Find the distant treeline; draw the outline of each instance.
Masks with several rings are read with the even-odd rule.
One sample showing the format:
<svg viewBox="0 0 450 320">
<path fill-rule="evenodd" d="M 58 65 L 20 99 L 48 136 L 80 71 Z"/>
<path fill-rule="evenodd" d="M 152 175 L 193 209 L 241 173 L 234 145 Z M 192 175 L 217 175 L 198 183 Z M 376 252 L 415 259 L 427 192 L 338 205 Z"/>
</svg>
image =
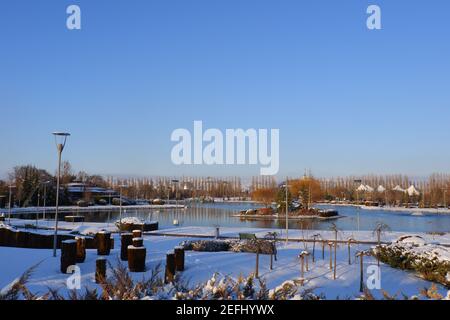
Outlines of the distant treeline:
<svg viewBox="0 0 450 320">
<path fill-rule="evenodd" d="M 99 175 L 91 175 L 83 171 L 76 173 L 72 170 L 71 164 L 67 161 L 62 163 L 60 205 L 73 204 L 67 190 L 66 185 L 75 182 L 80 182 L 90 186 L 95 186 L 116 191 L 121 190 L 120 186 L 126 186 L 122 191 L 123 196 L 132 199 L 151 199 L 220 198 L 227 199 L 232 198 L 243 199 L 251 197 L 255 200 L 268 204 L 278 200 L 285 199 L 285 181 L 277 180 L 271 176 L 258 176 L 246 181 L 239 177 L 158 177 L 128 178 L 106 177 Z M 404 175 L 394 175 L 378 176 L 374 175 L 327 178 L 316 178 L 311 173 L 302 177 L 294 177 L 288 178 L 288 196 L 293 199 L 299 199 L 306 207 L 317 201 L 371 201 L 389 205 L 415 204 L 427 207 L 447 206 L 450 189 L 450 174 L 433 174 L 425 179 L 414 179 Z M 13 205 L 21 207 L 49 205 L 53 206 L 55 202 L 56 188 L 56 179 L 55 175 L 31 165 L 24 165 L 13 168 L 5 181 L 0 180 L 0 207 L 8 206 L 10 185 L 14 185 L 11 195 Z M 419 194 L 410 195 L 406 192 L 395 191 L 394 188 L 406 189 L 413 185 Z M 87 202 L 96 202 L 91 193 L 87 192 L 84 197 Z M 356 191 L 361 185 L 370 187 L 374 191 Z"/>
</svg>

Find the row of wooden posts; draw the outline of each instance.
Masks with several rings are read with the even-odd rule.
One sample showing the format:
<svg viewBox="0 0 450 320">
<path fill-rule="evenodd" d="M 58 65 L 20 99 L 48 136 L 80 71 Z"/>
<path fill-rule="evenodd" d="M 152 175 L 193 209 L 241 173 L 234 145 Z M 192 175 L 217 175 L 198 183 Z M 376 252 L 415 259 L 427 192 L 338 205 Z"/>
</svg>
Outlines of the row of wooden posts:
<svg viewBox="0 0 450 320">
<path fill-rule="evenodd" d="M 142 231 L 140 230 L 135 230 L 131 233 L 125 233 L 121 234 L 121 261 L 128 261 L 128 267 L 131 272 L 145 272 L 146 249 L 143 244 Z M 62 273 L 67 273 L 69 266 L 84 262 L 86 257 L 86 238 L 80 236 L 75 238 L 74 240 L 66 240 L 61 242 L 61 263 L 60 268 Z M 101 282 L 106 276 L 106 260 L 103 256 L 108 256 L 114 247 L 114 243 L 110 232 L 102 231 L 95 235 L 95 242 L 97 249 L 97 254 L 103 257 L 96 260 L 96 281 Z"/>
<path fill-rule="evenodd" d="M 329 265 L 329 269 L 333 271 L 333 279 L 336 279 L 337 259 L 336 260 L 337 250 L 337 241 L 321 241 L 322 247 L 322 259 L 325 260 L 325 248 L 327 244 L 329 248 L 329 258 L 330 256 Z M 369 256 L 371 255 L 369 251 L 356 251 L 356 257 L 359 258 L 360 264 L 360 292 L 363 292 L 364 288 L 364 273 L 363 268 L 364 260 L 364 256 Z M 306 265 L 306 272 L 310 271 L 309 270 L 308 263 L 310 253 L 307 251 L 302 251 L 299 256 L 301 263 L 301 278 L 303 284 L 304 280 L 305 267 Z M 352 264 L 351 245 L 357 243 L 353 238 L 349 238 L 347 242 L 348 254 L 348 264 L 351 265 Z M 315 240 L 313 243 L 312 262 L 315 262 Z M 333 263 L 333 247 L 334 249 L 334 266 Z M 377 258 L 378 262 L 379 267 L 379 261 Z"/>
<path fill-rule="evenodd" d="M 146 250 L 143 241 L 141 230 L 135 230 L 131 233 L 121 233 L 121 244 L 120 259 L 123 261 L 128 261 L 128 268 L 130 272 L 145 272 Z M 61 249 L 61 273 L 67 273 L 69 266 L 76 265 L 76 263 L 84 263 L 86 256 L 86 239 L 83 237 L 76 237 L 75 240 L 67 240 L 62 242 Z M 97 249 L 97 254 L 101 257 L 96 260 L 96 268 L 95 279 L 97 283 L 103 282 L 106 277 L 107 261 L 104 257 L 109 255 L 110 251 L 113 247 L 113 243 L 110 232 L 102 231 L 96 234 L 95 238 Z M 185 267 L 185 251 L 183 246 L 176 246 L 173 251 L 168 252 L 166 256 L 165 281 L 167 283 L 173 282 L 175 277 L 176 272 L 184 271 Z"/>
<path fill-rule="evenodd" d="M 167 252 L 166 256 L 165 279 L 164 277 L 165 283 L 170 283 L 174 281 L 176 272 L 179 272 L 184 271 L 185 267 L 185 251 L 184 247 L 180 246 L 176 246 L 172 251 Z"/>
<path fill-rule="evenodd" d="M 318 235 L 313 235 L 313 245 L 312 254 L 305 250 L 299 254 L 301 271 L 301 283 L 304 283 L 304 273 L 309 271 L 309 256 L 312 255 L 312 262 L 315 263 L 315 254 L 316 242 L 320 242 L 322 249 L 322 260 L 325 260 L 325 249 L 327 245 L 329 249 L 329 269 L 333 271 L 333 279 L 336 279 L 337 259 L 337 249 L 338 243 L 337 238 L 335 241 L 321 240 L 317 240 Z M 276 236 L 272 234 L 267 234 L 269 235 L 265 238 L 269 240 L 260 240 L 253 236 L 251 240 L 256 244 L 256 254 L 255 277 L 259 278 L 259 259 L 260 251 L 259 249 L 260 245 L 257 241 L 271 241 L 273 244 L 273 249 L 270 255 L 270 265 L 269 269 L 273 270 L 273 256 L 277 261 L 276 248 Z M 367 251 L 358 251 L 356 254 L 360 261 L 360 291 L 363 292 L 363 257 L 370 255 Z M 347 240 L 348 256 L 348 264 L 351 265 L 352 263 L 351 246 L 357 242 L 355 239 L 351 238 Z"/>
</svg>

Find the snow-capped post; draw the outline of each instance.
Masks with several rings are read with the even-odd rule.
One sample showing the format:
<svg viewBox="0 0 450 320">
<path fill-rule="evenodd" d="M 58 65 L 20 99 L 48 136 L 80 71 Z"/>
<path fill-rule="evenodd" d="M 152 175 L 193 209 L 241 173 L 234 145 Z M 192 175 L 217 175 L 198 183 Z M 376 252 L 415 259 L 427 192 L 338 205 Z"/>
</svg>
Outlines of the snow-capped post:
<svg viewBox="0 0 450 320">
<path fill-rule="evenodd" d="M 326 259 L 325 258 L 325 244 L 326 244 L 325 240 L 322 240 L 321 245 L 322 243 L 322 260 Z"/>
<path fill-rule="evenodd" d="M 130 272 L 145 272 L 146 249 L 143 245 L 143 243 L 142 238 L 133 238 L 133 244 L 133 245 L 128 246 L 128 265 Z M 140 246 L 135 246 L 134 244 L 138 245 L 142 245 Z"/>
<path fill-rule="evenodd" d="M 350 237 L 348 240 L 348 264 L 351 265 L 351 244 L 356 242 L 355 241 L 354 239 Z"/>
<path fill-rule="evenodd" d="M 111 240 L 111 233 L 106 231 L 101 231 L 96 234 L 97 254 L 100 255 L 108 255 L 110 254 Z"/>
<path fill-rule="evenodd" d="M 255 273 L 255 278 L 259 278 L 259 257 L 260 251 L 259 246 L 256 246 L 256 256 Z"/>
<path fill-rule="evenodd" d="M 219 239 L 220 235 L 220 226 L 216 225 L 215 228 L 215 239 Z"/>
<path fill-rule="evenodd" d="M 329 269 L 332 270 L 333 268 L 333 264 L 332 260 L 333 254 L 332 250 L 333 246 L 333 242 L 329 241 L 331 242 L 328 242 L 329 250 L 329 258 L 330 256 L 329 263 Z"/>
<path fill-rule="evenodd" d="M 301 264 L 301 277 L 303 280 L 304 276 L 304 252 L 305 251 L 301 252 L 299 256 Z"/>
<path fill-rule="evenodd" d="M 389 226 L 387 224 L 380 222 L 378 222 L 373 232 L 373 234 L 376 234 L 377 238 L 377 249 L 379 249 L 381 245 L 381 236 L 386 230 L 390 230 Z M 380 260 L 378 257 L 378 255 L 376 255 L 377 262 L 378 268 L 380 265 Z"/>
<path fill-rule="evenodd" d="M 356 256 L 360 258 L 360 292 L 364 292 L 364 275 L 363 266 L 364 262 L 363 260 L 365 255 L 368 255 L 368 252 L 364 251 L 358 251 L 356 254 Z"/>
<path fill-rule="evenodd" d="M 337 252 L 338 234 L 338 229 L 336 224 L 334 223 L 331 224 L 331 229 L 334 233 L 335 237 L 334 242 L 334 268 L 333 277 L 334 281 L 336 279 L 337 263 Z"/>
<path fill-rule="evenodd" d="M 136 237 L 132 239 L 132 245 L 135 247 L 143 247 L 143 238 L 139 237 Z"/>
<path fill-rule="evenodd" d="M 176 268 L 175 267 L 175 254 L 173 251 L 169 251 L 166 255 L 166 259 L 165 278 L 165 284 L 173 282 L 175 275 Z"/>
<path fill-rule="evenodd" d="M 86 255 L 86 239 L 83 237 L 77 237 L 75 238 L 76 242 L 76 262 L 78 263 L 82 263 L 85 261 Z"/>
<path fill-rule="evenodd" d="M 142 236 L 142 231 L 140 230 L 134 230 L 132 231 L 133 237 L 134 238 L 141 238 Z"/>
<path fill-rule="evenodd" d="M 174 249 L 175 259 L 175 267 L 176 271 L 184 271 L 185 265 L 185 252 L 184 247 L 180 246 L 176 246 Z"/>
<path fill-rule="evenodd" d="M 321 237 L 320 236 L 320 234 L 315 234 L 312 236 L 313 242 L 312 258 L 312 262 L 314 263 L 315 261 L 315 246 L 317 238 Z"/>
<path fill-rule="evenodd" d="M 278 233 L 276 232 L 268 232 L 265 236 L 266 239 L 269 239 L 271 245 L 270 260 L 270 270 L 273 270 L 273 259 L 275 255 L 275 261 L 277 260 L 276 253 L 276 240 Z"/>
<path fill-rule="evenodd" d="M 128 246 L 132 245 L 133 241 L 132 242 L 133 236 L 133 234 L 128 232 L 126 233 L 122 233 L 121 236 L 121 260 L 123 261 L 127 261 L 128 259 Z"/>
<path fill-rule="evenodd" d="M 67 268 L 72 265 L 76 265 L 77 247 L 77 242 L 74 240 L 66 240 L 61 242 L 61 257 L 60 262 L 61 260 L 61 272 L 63 273 L 67 273 Z"/>
<path fill-rule="evenodd" d="M 95 282 L 99 284 L 104 282 L 106 278 L 106 271 L 107 267 L 106 262 L 107 262 L 106 258 L 98 258 L 96 261 L 96 267 L 95 278 Z"/>
</svg>

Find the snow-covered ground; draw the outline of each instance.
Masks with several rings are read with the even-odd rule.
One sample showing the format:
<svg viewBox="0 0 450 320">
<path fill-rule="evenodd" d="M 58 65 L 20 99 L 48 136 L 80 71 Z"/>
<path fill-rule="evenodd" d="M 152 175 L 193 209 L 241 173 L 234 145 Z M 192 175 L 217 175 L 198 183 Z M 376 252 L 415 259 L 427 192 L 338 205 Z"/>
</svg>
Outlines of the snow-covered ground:
<svg viewBox="0 0 450 320">
<path fill-rule="evenodd" d="M 316 263 L 309 262 L 310 270 L 305 273 L 305 288 L 313 288 L 316 294 L 324 293 L 328 299 L 345 298 L 354 298 L 359 292 L 359 264 L 355 260 L 355 251 L 368 249 L 370 245 L 353 245 L 351 249 L 352 265 L 348 264 L 347 245 L 341 244 L 338 249 L 337 279 L 333 281 L 333 276 L 329 268 L 329 253 L 327 248 L 323 260 L 321 245 L 316 245 Z M 53 259 L 51 250 L 41 250 L 10 248 L 0 247 L 0 288 L 5 287 L 24 272 L 28 268 L 40 262 L 29 282 L 29 288 L 33 291 L 46 292 L 48 287 L 65 289 L 65 282 L 68 276 L 60 273 L 59 257 Z M 186 269 L 183 273 L 184 278 L 194 284 L 206 282 L 216 272 L 237 278 L 241 275 L 248 275 L 254 271 L 255 255 L 250 253 L 216 252 L 218 253 L 186 251 Z M 278 261 L 274 263 L 274 269 L 269 271 L 269 256 L 261 255 L 260 262 L 260 277 L 266 280 L 269 289 L 277 287 L 285 281 L 300 278 L 300 264 L 298 256 L 305 248 L 304 244 L 299 242 L 279 242 L 278 247 Z M 417 295 L 422 288 L 430 287 L 431 283 L 420 279 L 413 273 L 395 269 L 381 265 L 381 288 L 391 294 Z M 182 236 L 145 235 L 144 244 L 147 249 L 147 273 L 136 273 L 132 276 L 137 280 L 150 276 L 151 269 L 161 262 L 163 267 L 166 253 L 184 240 L 195 239 Z M 87 250 L 86 262 L 77 265 L 81 268 L 82 286 L 96 287 L 94 281 L 96 250 Z M 181 234 L 214 235 L 215 228 L 197 227 L 163 229 L 165 233 Z M 241 232 L 250 232 L 262 236 L 272 229 L 230 228 L 221 228 L 221 236 L 236 236 Z M 320 233 L 325 239 L 333 239 L 333 234 L 329 231 L 309 231 L 293 230 L 289 232 L 289 238 L 309 238 L 314 234 Z M 370 232 L 341 232 L 338 237 L 343 240 L 351 236 L 359 240 L 374 240 L 374 235 Z M 107 258 L 114 265 L 119 263 L 120 245 L 118 234 L 114 234 L 116 247 Z M 428 241 L 450 243 L 450 235 L 434 236 L 418 233 Z M 390 232 L 383 236 L 383 241 L 394 240 L 405 233 Z M 366 257 L 364 268 L 376 263 L 372 257 Z M 106 224 L 83 224 L 87 228 L 103 228 Z M 438 285 L 439 292 L 445 296 L 448 290 Z M 372 292 L 377 298 L 382 296 L 381 290 L 373 290 Z M 307 249 L 312 253 L 312 246 L 310 242 Z"/>
</svg>

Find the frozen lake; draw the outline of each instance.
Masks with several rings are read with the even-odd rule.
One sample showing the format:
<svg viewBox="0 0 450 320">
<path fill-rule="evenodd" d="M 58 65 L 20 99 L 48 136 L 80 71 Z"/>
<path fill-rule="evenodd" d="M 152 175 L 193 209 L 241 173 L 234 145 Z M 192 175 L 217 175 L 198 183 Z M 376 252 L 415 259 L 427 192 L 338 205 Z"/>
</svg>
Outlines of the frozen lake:
<svg viewBox="0 0 450 320">
<path fill-rule="evenodd" d="M 320 205 L 319 208 L 336 209 L 344 217 L 336 220 L 328 221 L 307 220 L 301 221 L 289 221 L 289 229 L 305 229 L 328 230 L 331 223 L 335 222 L 340 230 L 359 230 L 364 231 L 373 230 L 378 222 L 388 224 L 392 231 L 413 232 L 450 232 L 450 214 L 420 213 L 409 211 L 401 212 L 377 209 L 365 210 L 357 207 L 345 206 Z M 137 209 L 124 206 L 123 217 L 135 216 L 145 220 L 158 220 L 161 228 L 174 227 L 174 220 L 178 220 L 178 226 L 202 226 L 213 227 L 217 225 L 223 227 L 240 227 L 285 229 L 285 219 L 276 220 L 244 219 L 232 216 L 242 210 L 254 208 L 258 205 L 248 203 L 216 203 L 212 204 L 191 204 L 187 209 L 166 209 L 162 210 L 152 209 Z M 69 215 L 76 214 L 84 215 L 87 222 L 115 222 L 119 216 L 119 210 L 100 212 L 78 212 L 65 213 Z"/>
</svg>

